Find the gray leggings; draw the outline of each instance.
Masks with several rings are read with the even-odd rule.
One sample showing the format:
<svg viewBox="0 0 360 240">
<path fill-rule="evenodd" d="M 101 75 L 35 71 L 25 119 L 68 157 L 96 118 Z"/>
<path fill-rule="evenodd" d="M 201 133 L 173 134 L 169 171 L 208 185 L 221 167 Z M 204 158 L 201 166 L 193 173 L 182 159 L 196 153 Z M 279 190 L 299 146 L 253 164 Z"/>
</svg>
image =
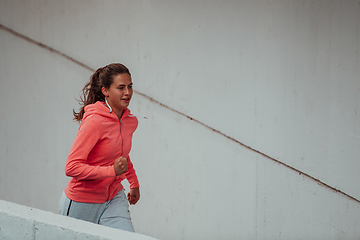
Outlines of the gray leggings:
<svg viewBox="0 0 360 240">
<path fill-rule="evenodd" d="M 75 218 L 106 226 L 120 229 L 132 232 L 134 232 L 134 229 L 131 220 L 128 201 L 126 197 L 123 189 L 117 193 L 117 194 L 113 199 L 104 203 L 96 204 L 98 203 L 85 203 L 73 201 L 68 198 L 63 191 L 59 204 L 59 214 Z"/>
</svg>

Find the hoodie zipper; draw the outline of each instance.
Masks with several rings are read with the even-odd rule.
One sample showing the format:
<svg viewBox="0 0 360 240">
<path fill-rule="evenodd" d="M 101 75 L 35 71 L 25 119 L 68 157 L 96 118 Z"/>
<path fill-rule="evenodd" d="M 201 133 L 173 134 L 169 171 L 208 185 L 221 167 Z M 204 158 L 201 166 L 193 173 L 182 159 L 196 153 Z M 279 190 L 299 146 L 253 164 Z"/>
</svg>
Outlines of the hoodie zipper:
<svg viewBox="0 0 360 240">
<path fill-rule="evenodd" d="M 120 125 L 120 130 L 121 144 L 121 151 L 123 155 L 123 138 L 122 134 L 121 127 L 123 124 L 121 120 L 122 119 L 119 119 Z"/>
<path fill-rule="evenodd" d="M 123 124 L 120 118 L 119 120 L 120 126 L 120 130 L 121 146 L 121 152 L 123 155 L 123 138 L 122 134 L 121 127 Z M 117 177 L 116 175 L 113 181 L 109 186 L 108 191 L 108 196 L 107 201 L 111 200 L 110 199 L 110 188 L 112 184 L 116 181 L 116 177 Z"/>
</svg>

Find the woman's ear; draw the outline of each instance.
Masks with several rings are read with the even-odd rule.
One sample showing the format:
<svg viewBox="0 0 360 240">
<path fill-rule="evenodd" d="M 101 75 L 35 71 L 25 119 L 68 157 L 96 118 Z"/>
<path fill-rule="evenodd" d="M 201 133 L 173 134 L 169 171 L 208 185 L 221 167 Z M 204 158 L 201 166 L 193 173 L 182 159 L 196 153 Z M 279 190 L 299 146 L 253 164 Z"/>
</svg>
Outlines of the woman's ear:
<svg viewBox="0 0 360 240">
<path fill-rule="evenodd" d="M 101 90 L 104 96 L 107 97 L 109 96 L 108 91 L 105 87 L 102 87 Z"/>
</svg>

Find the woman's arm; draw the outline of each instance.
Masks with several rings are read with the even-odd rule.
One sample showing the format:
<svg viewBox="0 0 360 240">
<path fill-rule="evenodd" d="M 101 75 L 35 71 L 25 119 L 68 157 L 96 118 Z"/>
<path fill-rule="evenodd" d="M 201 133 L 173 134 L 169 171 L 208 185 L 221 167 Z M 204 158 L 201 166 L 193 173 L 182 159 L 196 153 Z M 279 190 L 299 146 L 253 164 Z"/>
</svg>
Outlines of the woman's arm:
<svg viewBox="0 0 360 240">
<path fill-rule="evenodd" d="M 129 156 L 127 157 L 128 165 L 128 170 L 125 175 L 126 177 L 126 178 L 130 184 L 130 188 L 138 188 L 139 186 L 139 182 L 134 168 Z"/>
<path fill-rule="evenodd" d="M 128 158 L 128 171 L 125 175 L 127 179 L 130 184 L 130 191 L 128 194 L 128 200 L 131 205 L 133 205 L 137 203 L 140 198 L 139 182 L 134 168 L 132 163 L 129 157 Z"/>
<path fill-rule="evenodd" d="M 88 119 L 82 123 L 80 127 L 77 135 L 73 143 L 68 157 L 65 166 L 65 174 L 70 177 L 74 177 L 80 179 L 86 179 L 90 180 L 109 177 L 114 177 L 116 176 L 114 168 L 114 165 L 106 166 L 95 166 L 89 165 L 87 160 L 88 156 L 91 151 L 95 146 L 99 139 L 100 135 L 100 131 L 98 126 L 95 122 L 90 119 Z"/>
</svg>

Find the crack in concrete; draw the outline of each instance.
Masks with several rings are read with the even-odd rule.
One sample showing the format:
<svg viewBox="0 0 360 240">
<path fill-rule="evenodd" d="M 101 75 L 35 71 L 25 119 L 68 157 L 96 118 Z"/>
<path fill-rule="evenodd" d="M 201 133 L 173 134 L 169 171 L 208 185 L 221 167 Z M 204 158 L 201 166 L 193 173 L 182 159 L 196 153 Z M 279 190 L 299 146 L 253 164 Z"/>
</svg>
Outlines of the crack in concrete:
<svg viewBox="0 0 360 240">
<path fill-rule="evenodd" d="M 138 91 L 133 91 L 140 95 L 152 102 L 161 106 L 167 109 L 185 117 L 192 121 L 193 121 L 207 128 L 240 145 L 260 155 L 281 165 L 285 167 L 318 183 L 319 186 L 323 186 L 352 200 L 360 203 L 360 200 L 340 190 L 333 187 L 310 175 L 287 164 L 278 160 L 247 145 L 234 138 L 229 136 L 210 126 L 183 113 L 160 102 Z M 61 52 L 50 47 L 42 43 L 32 39 L 9 28 L 5 27 L 4 25 L 0 24 L 0 29 L 8 32 L 18 37 L 36 45 L 40 47 L 48 50 L 65 58 L 86 69 L 92 72 L 96 70 Z"/>
</svg>

